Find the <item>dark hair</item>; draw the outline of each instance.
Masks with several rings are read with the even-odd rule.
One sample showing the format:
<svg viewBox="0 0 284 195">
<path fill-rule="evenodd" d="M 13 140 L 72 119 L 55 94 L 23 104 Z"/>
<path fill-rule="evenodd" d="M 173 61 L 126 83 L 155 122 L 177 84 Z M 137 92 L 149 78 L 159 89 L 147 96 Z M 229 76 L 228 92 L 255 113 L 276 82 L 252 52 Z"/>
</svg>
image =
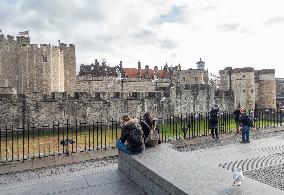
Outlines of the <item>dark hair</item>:
<svg viewBox="0 0 284 195">
<path fill-rule="evenodd" d="M 143 117 L 144 121 L 148 123 L 148 124 L 152 124 L 153 122 L 153 118 L 150 113 L 151 112 L 146 112 Z"/>
<path fill-rule="evenodd" d="M 130 120 L 131 119 L 128 115 L 124 115 L 122 118 L 122 120 L 126 122 Z"/>
</svg>

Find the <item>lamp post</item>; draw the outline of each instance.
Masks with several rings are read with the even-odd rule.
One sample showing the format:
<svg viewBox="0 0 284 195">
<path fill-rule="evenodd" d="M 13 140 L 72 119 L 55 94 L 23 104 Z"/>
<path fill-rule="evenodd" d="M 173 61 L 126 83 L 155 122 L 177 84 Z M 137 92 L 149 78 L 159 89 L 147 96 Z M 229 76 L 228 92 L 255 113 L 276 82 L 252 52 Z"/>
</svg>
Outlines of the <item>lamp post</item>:
<svg viewBox="0 0 284 195">
<path fill-rule="evenodd" d="M 164 122 L 164 102 L 166 98 L 164 97 L 162 97 L 160 101 L 161 102 L 162 112 L 163 124 Z"/>
</svg>

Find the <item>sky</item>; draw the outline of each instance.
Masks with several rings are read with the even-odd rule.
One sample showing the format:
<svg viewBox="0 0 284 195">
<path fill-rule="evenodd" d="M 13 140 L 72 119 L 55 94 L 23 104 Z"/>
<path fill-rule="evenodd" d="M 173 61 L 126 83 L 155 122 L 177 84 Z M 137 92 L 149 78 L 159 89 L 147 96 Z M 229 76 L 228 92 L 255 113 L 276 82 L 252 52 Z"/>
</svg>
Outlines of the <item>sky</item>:
<svg viewBox="0 0 284 195">
<path fill-rule="evenodd" d="M 76 45 L 76 63 L 78 72 L 80 64 L 90 64 L 97 59 L 101 62 L 104 58 L 110 66 L 118 65 L 121 60 L 124 67 L 137 67 L 138 60 L 142 62 L 142 67 L 149 65 L 152 69 L 156 64 L 159 68 L 166 64 L 175 66 L 181 64 L 182 69 L 196 68 L 196 63 L 201 57 L 208 71 L 215 74 L 229 65 L 234 68 L 245 67 L 253 67 L 257 69 L 275 69 L 277 78 L 284 78 L 283 66 L 284 62 L 284 23 L 283 0 L 168 0 L 30 0 L 0 0 L 0 28 L 4 34 L 17 35 L 20 31 L 30 30 L 31 42 L 57 45 L 59 40 L 65 43 L 71 43 Z"/>
</svg>

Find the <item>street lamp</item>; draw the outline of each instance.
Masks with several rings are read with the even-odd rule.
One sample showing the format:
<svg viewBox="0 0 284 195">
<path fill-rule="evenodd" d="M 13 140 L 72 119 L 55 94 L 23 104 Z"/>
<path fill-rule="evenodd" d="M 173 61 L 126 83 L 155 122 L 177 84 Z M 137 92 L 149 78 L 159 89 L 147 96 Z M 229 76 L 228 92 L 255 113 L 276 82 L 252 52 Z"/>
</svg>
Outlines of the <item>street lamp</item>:
<svg viewBox="0 0 284 195">
<path fill-rule="evenodd" d="M 161 103 L 162 109 L 162 113 L 163 123 L 164 125 L 164 102 L 166 98 L 164 97 L 162 97 L 160 101 Z"/>
<path fill-rule="evenodd" d="M 121 83 L 121 88 L 123 92 L 123 82 L 124 78 L 123 78 L 119 69 L 118 67 L 116 70 L 117 75 L 116 80 L 116 81 L 120 81 Z"/>
<path fill-rule="evenodd" d="M 154 77 L 152 81 L 154 84 L 155 82 L 155 86 L 157 92 L 157 85 L 159 78 L 158 79 L 155 72 Z"/>
</svg>

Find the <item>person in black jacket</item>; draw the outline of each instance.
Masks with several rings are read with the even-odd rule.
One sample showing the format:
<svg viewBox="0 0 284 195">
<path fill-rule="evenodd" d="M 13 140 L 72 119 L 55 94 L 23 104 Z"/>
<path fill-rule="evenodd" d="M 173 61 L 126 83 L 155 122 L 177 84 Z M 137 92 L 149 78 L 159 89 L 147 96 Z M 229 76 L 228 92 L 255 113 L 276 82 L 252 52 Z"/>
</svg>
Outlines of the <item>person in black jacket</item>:
<svg viewBox="0 0 284 195">
<path fill-rule="evenodd" d="M 132 118 L 128 116 L 123 116 L 123 118 L 121 124 L 121 138 L 116 141 L 116 147 L 120 150 L 128 154 L 137 154 L 143 152 L 144 148 L 145 148 L 143 136 L 143 132 L 140 125 L 139 124 L 137 118 Z"/>
<path fill-rule="evenodd" d="M 211 128 L 211 133 L 213 141 L 214 140 L 219 140 L 218 133 L 218 124 L 219 110 L 218 105 L 216 105 L 212 108 L 211 109 L 209 113 L 209 122 L 208 126 L 210 130 Z"/>
<path fill-rule="evenodd" d="M 236 134 L 239 134 L 240 133 L 240 129 L 239 124 L 240 123 L 239 120 L 241 114 L 240 110 L 240 106 L 237 107 L 237 108 L 233 113 L 235 121 L 236 127 Z"/>
<path fill-rule="evenodd" d="M 153 129 L 154 126 L 158 133 L 160 132 L 159 129 L 158 119 L 153 117 L 150 113 L 151 112 L 146 112 L 143 117 L 143 118 L 140 123 L 140 124 L 142 128 L 144 137 L 144 141 L 145 141 L 147 137 L 148 137 L 151 129 Z M 161 142 L 159 138 L 158 143 L 159 145 Z M 147 147 L 147 144 L 146 145 Z"/>
<path fill-rule="evenodd" d="M 242 140 L 241 143 L 250 143 L 249 136 L 250 129 L 252 126 L 252 119 L 246 114 L 246 110 L 245 108 L 241 108 L 241 114 L 239 120 L 239 121 L 241 125 Z"/>
</svg>

